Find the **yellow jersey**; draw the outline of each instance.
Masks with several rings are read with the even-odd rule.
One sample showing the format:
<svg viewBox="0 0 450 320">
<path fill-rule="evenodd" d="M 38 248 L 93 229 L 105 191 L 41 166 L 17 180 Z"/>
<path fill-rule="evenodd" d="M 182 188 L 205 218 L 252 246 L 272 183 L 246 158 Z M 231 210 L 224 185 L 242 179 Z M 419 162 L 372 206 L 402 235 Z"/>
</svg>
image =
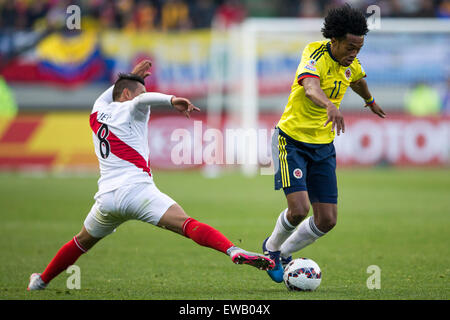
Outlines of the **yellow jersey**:
<svg viewBox="0 0 450 320">
<path fill-rule="evenodd" d="M 296 72 L 295 79 L 292 85 L 291 90 L 286 107 L 277 125 L 281 130 L 294 139 L 303 142 L 315 144 L 327 144 L 334 140 L 335 134 L 331 130 L 331 121 L 325 128 L 324 125 L 328 118 L 326 109 L 315 105 L 311 100 L 306 97 L 304 87 L 300 84 L 301 80 L 307 77 L 315 77 L 320 79 L 320 87 L 334 105 L 338 108 L 350 83 L 358 80 L 366 76 L 365 72 L 357 58 L 347 67 L 340 65 L 332 54 L 329 40 L 309 43 L 304 50 L 301 60 Z"/>
</svg>

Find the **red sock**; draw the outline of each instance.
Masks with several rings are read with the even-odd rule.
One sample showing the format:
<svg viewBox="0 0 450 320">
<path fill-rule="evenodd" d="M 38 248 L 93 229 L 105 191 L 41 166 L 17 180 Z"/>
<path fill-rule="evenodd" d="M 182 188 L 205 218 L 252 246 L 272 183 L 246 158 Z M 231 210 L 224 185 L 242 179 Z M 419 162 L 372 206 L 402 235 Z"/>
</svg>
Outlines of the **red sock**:
<svg viewBox="0 0 450 320">
<path fill-rule="evenodd" d="M 63 246 L 60 249 L 49 264 L 41 275 L 41 279 L 46 283 L 48 283 L 54 278 L 74 263 L 81 255 L 87 251 L 80 244 L 75 236 L 72 240 L 68 242 Z"/>
<path fill-rule="evenodd" d="M 225 237 L 222 233 L 208 225 L 200 222 L 192 218 L 188 218 L 183 225 L 183 231 L 185 236 L 191 239 L 200 245 L 204 246 L 209 247 L 227 254 L 227 249 L 235 245 Z"/>
</svg>

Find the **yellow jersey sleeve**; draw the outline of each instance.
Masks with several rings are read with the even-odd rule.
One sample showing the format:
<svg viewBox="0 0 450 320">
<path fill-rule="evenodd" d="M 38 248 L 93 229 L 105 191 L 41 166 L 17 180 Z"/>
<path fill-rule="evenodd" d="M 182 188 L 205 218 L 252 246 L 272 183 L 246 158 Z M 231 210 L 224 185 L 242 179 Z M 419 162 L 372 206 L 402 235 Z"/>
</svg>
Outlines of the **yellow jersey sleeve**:
<svg viewBox="0 0 450 320">
<path fill-rule="evenodd" d="M 362 78 L 366 77 L 366 74 L 358 58 L 355 58 L 356 62 L 352 63 L 351 68 L 353 69 L 352 72 L 352 76 L 350 80 L 350 82 L 355 82 L 361 79 Z"/>
<path fill-rule="evenodd" d="M 296 80 L 299 85 L 301 85 L 302 80 L 307 77 L 321 78 L 326 67 L 324 61 L 326 59 L 321 59 L 326 51 L 326 44 L 322 42 L 313 42 L 306 46 L 302 54 L 301 60 L 297 70 L 296 76 L 297 76 Z"/>
</svg>

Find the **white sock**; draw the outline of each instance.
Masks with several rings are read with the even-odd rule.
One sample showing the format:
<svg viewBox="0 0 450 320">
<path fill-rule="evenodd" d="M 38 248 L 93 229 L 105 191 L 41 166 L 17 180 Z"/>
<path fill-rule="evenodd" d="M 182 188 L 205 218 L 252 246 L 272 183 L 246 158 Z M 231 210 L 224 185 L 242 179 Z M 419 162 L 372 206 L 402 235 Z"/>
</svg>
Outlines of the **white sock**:
<svg viewBox="0 0 450 320">
<path fill-rule="evenodd" d="M 298 228 L 282 245 L 280 249 L 281 253 L 281 256 L 286 258 L 292 255 L 292 253 L 296 252 L 300 250 L 309 245 L 319 238 L 326 234 L 318 229 L 315 224 L 313 216 L 310 216 L 300 223 Z"/>
<path fill-rule="evenodd" d="M 283 210 L 278 218 L 273 231 L 266 243 L 266 246 L 269 251 L 279 251 L 281 246 L 286 239 L 288 239 L 295 230 L 296 226 L 291 225 L 286 217 L 287 209 Z"/>
</svg>

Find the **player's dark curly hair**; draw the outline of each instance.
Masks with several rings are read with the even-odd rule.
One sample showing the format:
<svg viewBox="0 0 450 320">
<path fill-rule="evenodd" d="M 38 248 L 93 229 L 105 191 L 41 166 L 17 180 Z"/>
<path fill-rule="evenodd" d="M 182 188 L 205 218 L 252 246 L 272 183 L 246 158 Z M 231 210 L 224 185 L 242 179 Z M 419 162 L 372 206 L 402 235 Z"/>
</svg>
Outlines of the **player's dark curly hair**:
<svg viewBox="0 0 450 320">
<path fill-rule="evenodd" d="M 136 90 L 138 82 L 145 86 L 145 82 L 143 78 L 135 74 L 129 73 L 119 73 L 118 78 L 115 83 L 114 89 L 113 90 L 113 101 L 117 101 L 120 97 L 124 89 L 126 88 L 132 91 Z"/>
<path fill-rule="evenodd" d="M 359 10 L 352 8 L 348 3 L 340 7 L 334 8 L 329 10 L 325 19 L 324 25 L 321 31 L 324 37 L 329 39 L 333 38 L 342 39 L 346 36 L 347 33 L 359 36 L 363 36 L 367 34 L 369 30 L 367 25 L 367 21 L 365 15 Z"/>
</svg>

